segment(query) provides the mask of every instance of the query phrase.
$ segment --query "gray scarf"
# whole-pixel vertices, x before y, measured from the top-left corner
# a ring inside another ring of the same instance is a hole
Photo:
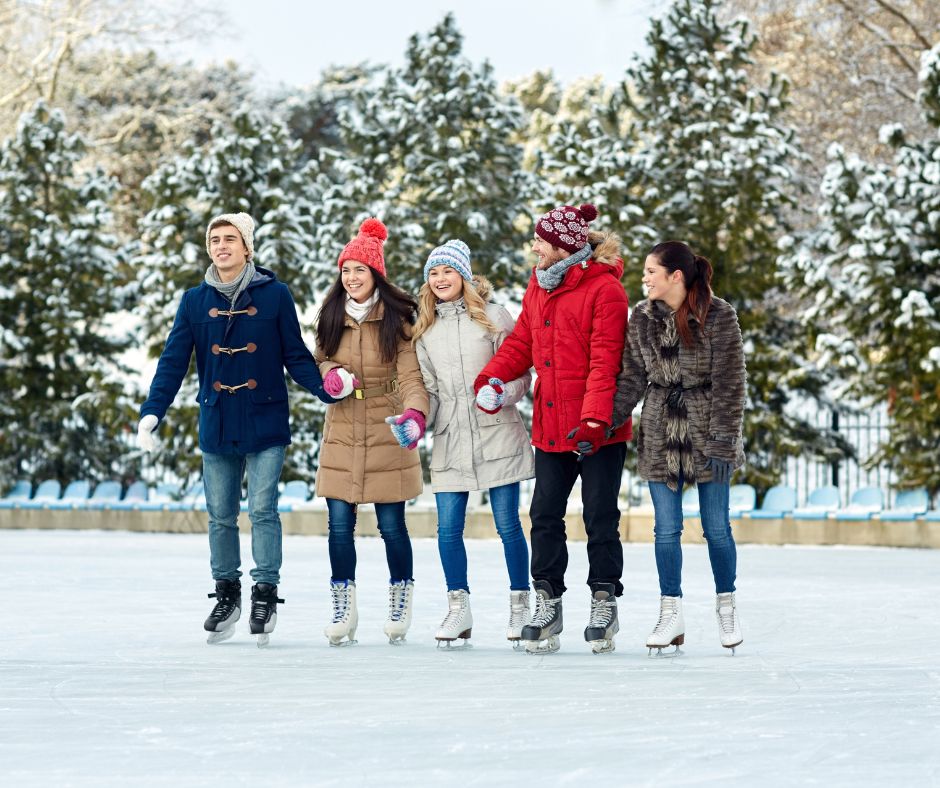
[[[551,291],[558,287],[562,282],[568,269],[574,265],[581,263],[589,258],[593,250],[589,243],[585,247],[551,266],[547,269],[536,269],[536,275],[539,285],[547,291]]]
[[[249,260],[242,271],[240,276],[230,282],[225,283],[220,280],[215,264],[210,264],[205,273],[205,282],[214,288],[234,306],[238,298],[252,280],[256,270],[253,262]]]

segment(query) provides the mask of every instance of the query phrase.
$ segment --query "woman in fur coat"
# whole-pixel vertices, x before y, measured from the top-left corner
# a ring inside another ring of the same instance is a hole
[[[424,269],[425,282],[419,294],[419,315],[414,334],[419,362],[431,405],[428,423],[435,434],[430,468],[438,515],[438,546],[447,585],[448,611],[436,635],[439,645],[469,640],[473,622],[470,608],[466,550],[463,539],[469,491],[487,490],[497,533],[502,540],[510,587],[510,611],[507,639],[518,642],[522,628],[530,621],[528,549],[519,516],[519,481],[534,477],[534,459],[528,436],[515,405],[532,385],[529,370],[503,386],[503,408],[491,414],[474,407],[473,381],[512,330],[515,322],[504,308],[488,302],[491,287],[485,278],[471,275],[470,249],[461,240],[451,240],[431,252]]]
[[[386,279],[383,246],[388,233],[380,220],[369,218],[339,256],[339,273],[318,315],[316,357],[325,388],[338,402],[328,406],[316,480],[316,493],[327,499],[333,616],[324,633],[333,646],[354,642],[358,619],[355,582],[356,560],[354,533],[359,503],[374,503],[378,526],[385,548],[389,572],[389,608],[384,630],[392,643],[402,642],[411,623],[413,591],[413,552],[405,521],[405,502],[421,493],[423,485],[417,442],[424,431],[429,404],[411,338],[416,305],[414,299]]]
[[[746,377],[742,338],[734,308],[711,291],[712,268],[708,260],[677,240],[655,245],[645,259],[643,280],[649,298],[638,304],[631,316],[614,403],[614,425],[625,422],[641,398],[644,402],[637,438],[640,476],[648,481],[655,512],[654,537],[661,596],[660,617],[646,644],[651,649],[684,644],[681,579],[682,492],[684,485],[698,485],[701,519],[716,587],[716,608],[721,646],[733,649],[743,641],[735,607],[736,549],[729,521],[730,474],[743,464],[742,430]]]

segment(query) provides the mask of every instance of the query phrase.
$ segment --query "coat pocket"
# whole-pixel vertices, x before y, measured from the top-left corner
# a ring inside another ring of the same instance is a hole
[[[253,407],[249,418],[258,440],[281,439],[289,442],[290,438],[288,400],[287,390],[261,390],[257,389],[250,392]]]
[[[451,426],[450,421],[436,424],[433,439],[432,453],[429,468],[433,471],[441,471],[448,468],[448,445],[450,440]]]
[[[521,418],[515,408],[501,410],[495,414],[478,413],[477,417],[483,458],[487,460],[495,460],[519,455],[529,448],[528,441],[520,440],[520,431]]]

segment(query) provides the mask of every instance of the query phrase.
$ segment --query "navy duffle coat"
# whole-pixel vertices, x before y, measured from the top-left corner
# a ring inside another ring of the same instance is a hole
[[[260,267],[233,307],[225,297],[205,282],[184,293],[150,388],[149,395],[140,410],[141,417],[151,414],[162,420],[180,388],[195,350],[199,385],[199,446],[204,453],[251,453],[291,443],[285,367],[295,381],[326,403],[336,401],[323,391],[321,374],[302,338],[296,308],[288,288],[270,271]]]

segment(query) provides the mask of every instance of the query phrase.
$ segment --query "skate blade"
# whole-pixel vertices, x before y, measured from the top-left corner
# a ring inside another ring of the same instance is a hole
[[[599,640],[589,641],[593,653],[596,654],[610,653],[615,651],[615,643],[613,639],[603,639]]]
[[[546,639],[538,641],[524,641],[524,647],[527,654],[545,654],[554,653],[558,651],[560,647],[560,640],[556,634]]]
[[[257,637],[257,648],[268,648],[270,641],[270,635],[267,633],[260,633]]]
[[[525,646],[523,641],[519,640],[512,640],[508,641],[512,644],[512,649],[517,652],[525,652]]]
[[[389,644],[395,646],[402,646],[407,644],[405,636],[389,636]]]
[[[234,625],[224,630],[211,632],[207,636],[207,644],[212,645],[218,644],[228,640],[234,636],[235,632]]]
[[[358,640],[349,638],[351,639],[345,639],[337,640],[329,639],[329,645],[332,647],[346,647],[358,644]]]
[[[670,646],[658,647],[649,647],[649,657],[654,659],[665,658],[672,658],[684,655],[684,652],[679,647],[676,643],[674,651],[664,652],[664,649]]]
[[[472,649],[473,645],[469,642],[469,638],[456,638],[458,639],[450,640],[438,639],[436,649],[443,651],[468,650]]]

